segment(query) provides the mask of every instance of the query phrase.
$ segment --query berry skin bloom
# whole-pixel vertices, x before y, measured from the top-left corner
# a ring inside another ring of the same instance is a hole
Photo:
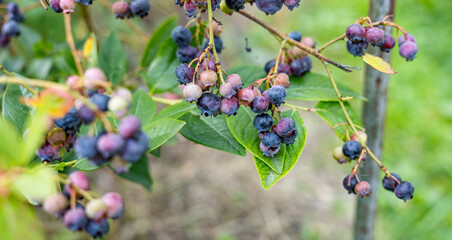
[[[193,67],[187,66],[189,65],[185,63],[178,66],[175,71],[176,76],[180,84],[185,84],[189,83],[193,81],[193,77],[195,72],[195,70]]]
[[[298,135],[298,129],[296,129],[289,135],[285,136],[281,138],[281,143],[286,144],[286,145],[293,144],[295,141]]]
[[[352,194],[350,193],[356,194],[355,190],[355,186],[362,180],[356,175],[354,175],[350,178],[350,175],[347,175],[343,180],[343,186],[348,192],[348,194]],[[349,180],[349,178],[350,179],[350,183]]]
[[[346,44],[346,48],[349,53],[356,57],[364,55],[368,45],[367,41],[363,40],[361,41],[357,41],[353,42],[352,40],[348,40]]]
[[[130,9],[133,15],[136,15],[141,17],[142,18],[143,18],[148,15],[149,12],[151,8],[151,5],[149,1],[147,0],[133,0],[130,4]]]
[[[85,158],[92,159],[96,157],[99,153],[96,146],[97,144],[97,137],[83,136],[79,138],[78,138],[74,146],[74,149],[77,154],[80,158]]]
[[[293,75],[298,76],[302,76],[311,70],[312,66],[312,62],[310,57],[308,56],[304,56],[306,57],[294,59],[290,64],[291,71]]]
[[[183,94],[184,96],[187,100],[189,102],[197,101],[197,99],[201,97],[202,93],[202,91],[201,87],[196,84],[190,83],[186,85],[183,90]]]
[[[253,123],[254,127],[260,132],[265,132],[270,130],[273,125],[273,121],[272,117],[269,114],[263,113],[258,115],[254,118]]]
[[[410,34],[405,34],[407,35],[401,35],[398,39],[398,45],[401,46],[405,41],[410,42],[416,43],[416,40],[414,36]]]
[[[46,197],[43,203],[43,207],[45,211],[51,214],[54,214],[63,210],[67,208],[69,205],[68,199],[62,194],[61,193],[57,193]]]
[[[172,38],[175,43],[179,46],[184,47],[189,45],[192,39],[192,35],[189,29],[186,28],[181,26],[178,26],[172,30],[171,35]]]
[[[254,98],[250,105],[251,110],[256,113],[264,113],[268,111],[269,109],[270,103],[267,97],[263,96],[259,96]]]
[[[229,98],[224,98],[221,100],[220,111],[223,113],[227,114],[228,117],[232,115],[236,115],[239,107],[238,99],[234,96],[233,96]]]
[[[283,4],[283,0],[256,0],[255,2],[258,9],[265,13],[267,15],[272,15],[279,11],[282,8]]]
[[[382,184],[385,189],[389,191],[394,192],[394,190],[398,185],[398,184],[402,182],[402,180],[398,174],[392,173],[390,178],[386,176],[382,179]]]
[[[362,147],[359,141],[348,141],[344,143],[342,148],[343,154],[351,160],[356,159],[359,157],[362,151]]]
[[[206,92],[206,93],[201,94],[203,95],[198,99],[197,106],[201,111],[201,115],[210,116],[216,116],[218,112],[220,109],[221,101],[220,103],[220,98],[214,94]]]
[[[279,107],[284,101],[286,97],[286,91],[284,87],[276,85],[268,90],[267,95],[268,98],[271,104],[273,104],[277,107]]]
[[[20,29],[19,25],[16,21],[10,20],[3,24],[1,33],[12,37],[16,37],[20,35]]]
[[[197,52],[196,48],[193,47],[189,45],[185,47],[179,47],[176,52],[176,55],[180,62],[184,63],[188,63],[192,61],[196,56],[198,52]]]
[[[371,194],[371,189],[370,184],[366,181],[362,181],[357,184],[356,185],[354,189],[355,193],[361,196],[361,198],[365,198],[363,197],[368,196]]]
[[[73,232],[81,230],[85,228],[88,222],[88,219],[83,208],[76,208],[74,209],[69,209],[64,215],[63,221],[67,228]]]
[[[411,182],[407,181],[402,181],[394,190],[394,192],[397,198],[404,200],[406,203],[406,200],[409,200],[413,198],[414,189],[414,185]]]
[[[99,221],[89,221],[85,228],[86,231],[91,237],[96,238],[101,238],[106,234],[109,232],[110,228],[108,221],[106,219],[102,219]]]
[[[260,148],[263,153],[264,156],[270,157],[274,157],[274,155],[278,153],[280,149],[280,145],[279,145],[276,147],[268,148],[264,146],[262,142],[260,144]]]
[[[265,134],[262,139],[262,144],[267,148],[275,148],[280,146],[281,140],[279,136],[275,133],[274,132],[270,132],[266,134]]]
[[[407,41],[400,45],[399,50],[399,54],[408,61],[413,61],[418,51],[418,48],[416,43],[415,42]]]
[[[391,35],[385,35],[384,43],[380,46],[380,50],[384,52],[390,52],[390,51],[395,45],[395,38]]]
[[[102,112],[108,111],[108,105],[110,98],[110,96],[104,94],[100,94],[96,93],[97,94],[92,95],[89,100],[99,108],[99,110],[104,111]]]
[[[349,26],[346,31],[346,37],[353,42],[361,41],[364,40],[365,34],[366,36],[366,31],[364,27],[362,25],[358,24],[353,24]]]
[[[375,27],[371,27],[373,28],[369,28],[366,32],[365,38],[367,42],[373,46],[381,46],[383,43],[384,45],[384,36],[385,36],[384,32],[381,28]]]
[[[291,135],[296,129],[296,125],[293,119],[289,118],[282,118],[277,124],[274,129],[275,133],[279,135],[277,136],[283,137]]]
[[[145,145],[142,144],[138,141],[134,139],[127,139],[123,150],[121,154],[121,156],[126,162],[133,163],[139,161],[142,156],[146,151],[147,150],[146,148],[147,144]]]

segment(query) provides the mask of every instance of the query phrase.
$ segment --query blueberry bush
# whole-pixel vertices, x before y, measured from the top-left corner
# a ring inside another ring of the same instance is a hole
[[[153,183],[149,171],[147,153],[160,157],[161,147],[178,133],[189,140],[205,146],[241,156],[252,153],[258,177],[264,189],[270,188],[288,173],[302,156],[307,130],[299,111],[315,113],[329,125],[343,144],[332,150],[332,157],[338,164],[352,164],[351,171],[343,180],[344,192],[357,195],[363,198],[372,194],[371,186],[358,175],[358,168],[363,161],[374,161],[384,173],[381,186],[403,201],[412,200],[415,188],[412,183],[397,174],[389,171],[366,144],[367,134],[350,102],[367,100],[363,96],[335,81],[333,70],[348,72],[361,70],[346,64],[347,59],[335,60],[323,54],[323,50],[335,44],[344,44],[342,49],[383,73],[396,74],[390,65],[379,57],[365,52],[369,48],[377,48],[382,52],[391,52],[397,44],[400,56],[408,61],[414,60],[418,50],[416,38],[394,22],[391,15],[374,22],[368,17],[360,17],[342,30],[341,35],[322,45],[295,29],[289,33],[284,33],[246,11],[253,7],[268,15],[277,14],[284,7],[292,11],[302,7],[299,0],[175,0],[174,9],[183,8],[189,21],[179,26],[177,16],[168,17],[149,37],[129,18],[144,18],[152,13],[152,4],[147,0],[120,1],[113,3],[103,0],[97,0],[104,6],[91,6],[94,1],[76,0],[51,0],[23,6],[14,2],[1,4],[2,14],[0,41],[2,58],[7,58],[1,68],[2,111],[0,141],[0,202],[2,210],[20,218],[23,226],[33,226],[37,223],[31,206],[39,207],[62,222],[71,231],[83,231],[94,238],[101,238],[110,231],[110,223],[121,216],[126,209],[121,195],[115,192],[99,193],[93,191],[87,172],[106,167],[124,179],[135,182],[150,191]],[[226,68],[220,54],[233,46],[222,40],[223,28],[228,22],[220,22],[214,17],[219,14],[245,18],[263,27],[279,42],[279,49],[274,49],[274,56],[263,66],[244,65]],[[141,58],[132,60],[127,56],[129,45],[122,40],[121,32],[112,31],[102,41],[91,26],[89,14],[84,17],[91,32],[88,36],[79,36],[72,31],[74,13],[79,10],[87,15],[87,7],[106,7],[118,21],[124,21],[136,35],[147,40],[146,49],[140,49]],[[64,22],[65,36],[54,49],[38,32],[22,25],[27,22],[23,12],[34,10],[47,15],[43,10],[49,8]],[[23,231],[1,214],[0,231],[6,239],[43,239],[42,233]],[[311,72],[313,61],[320,61],[324,68],[324,74]],[[42,57],[25,61],[17,56],[29,54]],[[316,102],[314,107],[300,106],[302,100]],[[384,32],[388,28],[396,29],[394,36]],[[157,112],[157,103],[166,106]]]

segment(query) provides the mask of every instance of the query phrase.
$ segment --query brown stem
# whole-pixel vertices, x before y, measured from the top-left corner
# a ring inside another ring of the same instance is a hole
[[[77,50],[75,46],[74,40],[72,32],[71,23],[71,16],[68,14],[64,14],[64,19],[66,35],[67,42],[71,50],[75,63],[77,70],[80,76],[83,76],[83,71],[78,55]]]

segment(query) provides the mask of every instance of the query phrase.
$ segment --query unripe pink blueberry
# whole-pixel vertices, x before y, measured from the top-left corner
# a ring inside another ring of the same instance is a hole
[[[313,39],[314,38],[308,37],[304,37],[303,39],[302,37],[301,43],[309,47],[314,48],[315,48],[316,43],[315,42]]]
[[[208,87],[214,86],[215,85],[217,80],[218,80],[218,76],[217,73],[211,70],[207,70],[207,71],[202,72],[200,76],[200,82],[203,86]]]
[[[242,88],[242,84],[241,77],[237,74],[231,74],[227,77],[226,82],[231,84],[237,89],[235,90],[240,90]]]
[[[254,92],[253,90],[249,88],[245,88],[245,89],[240,90],[238,94],[239,104],[246,106],[247,106],[253,101],[254,97]]]
[[[184,87],[183,92],[184,97],[190,102],[194,101],[201,97],[202,93],[202,91],[201,87],[196,84],[192,83],[189,83]]]
[[[219,89],[220,94],[224,97],[229,98],[235,94],[236,93],[235,88],[231,83],[225,82],[227,83],[222,84]]]
[[[401,35],[398,39],[398,45],[401,46],[405,41],[409,42],[413,42],[416,43],[416,40],[414,36],[410,34],[406,34]]]
[[[85,212],[88,217],[93,220],[98,221],[106,217],[107,215],[107,206],[102,199],[95,199],[91,200],[87,203],[85,208]]]
[[[388,52],[395,46],[395,39],[392,35],[386,34],[388,35],[385,35],[384,43],[380,46],[381,51]]]
[[[361,139],[365,144],[367,141],[367,134],[363,131],[357,131],[357,132],[359,135]],[[354,141],[358,141],[359,143],[359,139],[357,135],[355,134],[353,134],[350,138],[350,140]]]
[[[113,96],[117,96],[122,98],[126,100],[127,102],[131,103],[132,99],[132,95],[131,91],[125,88],[118,88],[113,94]]]
[[[399,54],[408,61],[413,61],[418,51],[418,48],[416,42],[406,41],[399,47]]]
[[[77,89],[80,83],[79,84],[80,79],[79,76],[75,75],[71,75],[66,78],[66,84],[69,88],[73,90]]]
[[[370,184],[366,181],[361,181],[355,186],[354,190],[356,193],[357,194],[361,196],[361,198],[365,198],[363,197],[368,196],[371,194],[371,189]]]
[[[112,12],[115,14],[116,18],[120,18],[122,19],[128,16],[130,12],[129,5],[127,2],[123,1],[116,1],[112,6]]]
[[[98,139],[97,144],[97,148],[100,153],[106,158],[112,157],[114,155],[121,152],[125,144],[125,143],[124,139],[120,136],[116,134],[112,133],[108,133],[104,135],[103,135]]]
[[[75,0],[61,0],[60,2],[60,6],[63,10],[64,15],[65,14],[68,14],[73,12],[75,8]]]
[[[43,203],[43,207],[45,211],[51,214],[54,214],[63,210],[67,208],[69,205],[68,199],[62,194],[60,193],[56,193],[45,198],[44,202]]]
[[[275,83],[276,85],[280,85],[284,87],[284,88],[288,88],[290,84],[289,80],[289,76],[285,73],[281,73],[277,74],[277,75],[275,79]]]
[[[366,32],[365,38],[368,43],[373,45],[374,46],[379,46],[383,44],[384,42],[384,32],[381,28],[375,27],[370,27]]]
[[[99,68],[95,67],[91,67],[86,70],[84,74],[84,81],[85,87],[89,89],[96,90],[102,88],[103,83],[107,83],[107,78],[103,71]]]
[[[131,138],[134,134],[140,130],[141,126],[141,122],[136,116],[130,115],[131,116],[124,117],[121,121],[118,127],[118,131],[120,135],[124,138]]]
[[[227,116],[236,115],[239,105],[238,99],[234,96],[233,96],[229,98],[224,98],[221,100],[220,107],[220,111],[223,113],[227,114]]]
[[[107,208],[107,215],[110,219],[111,218],[115,219],[121,216],[124,210],[124,207],[123,200],[120,194],[115,192],[110,192],[108,193],[107,193],[102,196],[102,200],[105,204]]]
[[[87,191],[90,189],[90,181],[88,175],[84,172],[80,171],[76,171],[69,174],[68,178],[70,185],[76,186],[78,188]]]

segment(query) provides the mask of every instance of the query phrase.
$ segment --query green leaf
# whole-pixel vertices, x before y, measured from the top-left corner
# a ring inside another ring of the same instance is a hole
[[[147,44],[141,60],[141,67],[147,67],[155,57],[157,53],[159,47],[161,43],[171,36],[171,33],[173,29],[177,26],[178,18],[177,16],[170,16],[168,19],[159,26],[157,28],[153,33]]]
[[[283,169],[285,151],[286,145],[282,144],[279,152],[273,157],[265,157],[260,149],[260,144],[261,140],[258,132],[254,127],[253,123],[254,119],[257,114],[253,113],[249,108],[240,107],[236,116],[228,118],[227,122],[229,129],[238,142],[242,144],[245,148],[268,165],[272,169],[278,173],[281,173]]]
[[[43,240],[45,239],[43,230],[40,221],[36,215],[32,206],[23,202],[16,198],[10,197],[8,198],[0,198],[0,225],[1,239],[4,240],[31,239],[29,240]]]
[[[48,76],[52,66],[52,60],[50,57],[48,58],[33,59],[26,69],[26,76],[31,78],[42,79],[46,79]]]
[[[153,121],[155,121],[164,118],[176,118],[176,119],[185,114],[196,107],[196,106],[197,105],[186,102],[182,102],[174,105],[171,105],[163,109],[154,117]]]
[[[22,103],[21,103],[20,99],[23,97],[29,97],[33,95],[22,86],[11,84],[10,83],[7,87],[3,97],[2,112],[3,118],[11,121],[21,133],[24,131],[24,126],[26,121],[30,116],[30,108]]]
[[[43,143],[45,139],[46,135],[46,126],[48,123],[48,117],[42,109],[36,109],[34,116],[30,118],[27,122],[27,127],[28,131],[24,143],[23,150],[17,154],[17,161],[22,165],[26,164],[34,156],[36,151]]]
[[[108,78],[109,81],[115,85],[119,84],[126,73],[128,68],[128,63],[126,54],[123,46],[122,45],[116,32],[112,32],[103,42],[100,48],[99,55],[99,63],[100,67],[104,72]]]
[[[154,101],[152,99],[149,94],[142,89],[137,90],[133,95],[132,102],[130,110],[130,114],[132,114],[136,116],[141,120],[142,126],[146,125],[151,121],[154,116],[156,112],[156,105]]]
[[[152,154],[152,155],[158,158],[160,158],[161,154],[161,146],[149,152]]]
[[[174,71],[179,64],[179,61],[176,56],[177,45],[173,41],[171,38],[167,38],[161,45],[154,59],[151,63],[148,70],[147,77],[147,82],[149,89],[150,93],[154,93],[159,92],[170,90],[178,85]]]
[[[149,192],[151,189],[152,183],[153,183],[152,179],[150,175],[147,157],[145,155],[137,162],[132,165],[128,172],[120,174],[117,174],[121,177],[131,181],[139,184],[146,188]]]
[[[264,78],[266,75],[264,71],[263,67],[251,65],[241,65],[243,66],[238,66],[228,69],[228,74],[233,74],[233,73],[237,74],[241,77],[242,81],[243,84],[247,87],[251,85],[256,80]]]
[[[99,166],[91,162],[87,159],[82,159],[78,161],[77,161],[75,165],[73,166],[82,171],[93,171],[102,168],[104,165]]]
[[[293,100],[310,101],[339,101],[333,87],[332,86],[328,77],[323,75],[312,73],[308,73],[302,77],[290,77],[290,86],[287,90],[287,99]],[[355,97],[356,99],[365,100],[365,98],[358,94],[350,88],[342,84],[337,83],[338,88],[340,92],[343,97],[349,96],[351,97]]]
[[[326,102],[320,101],[314,108],[318,109],[322,109],[324,111],[316,111],[316,113],[328,123],[332,127],[342,123],[347,123],[347,121],[340,105],[339,102]],[[362,126],[360,119],[358,115],[350,105],[349,103],[345,102],[344,104],[348,114],[355,125]],[[341,140],[346,141],[346,135],[347,125],[341,125],[334,128],[335,132]]]
[[[13,186],[12,188],[17,195],[19,196],[23,195],[30,199],[33,199],[34,201],[41,202],[48,196],[56,192],[57,176],[57,172],[50,168],[46,167],[42,165],[38,165],[38,167],[28,169],[21,174],[20,174],[18,178],[14,180]]]
[[[185,121],[187,124],[180,132],[184,137],[196,143],[201,144],[216,149],[241,156],[245,156],[246,154],[245,148],[236,140],[228,128],[226,121],[227,116],[223,114],[215,117],[210,117],[200,116],[200,110],[192,110],[181,117],[180,119]],[[233,116],[228,118],[234,118]]]
[[[151,151],[157,148],[167,141],[177,133],[185,124],[185,122],[180,120],[168,118],[164,118],[150,123],[143,128],[143,131],[148,135],[150,142],[150,151]]]
[[[287,117],[291,118],[295,121],[298,131],[298,135],[294,143],[295,144],[288,145],[285,149],[284,166],[281,175],[271,169],[270,167],[257,157],[254,157],[256,167],[263,187],[266,189],[270,188],[272,186],[289,172],[293,167],[296,163],[300,157],[306,141],[306,129],[302,120],[298,112],[294,110],[288,110],[290,111],[283,112],[282,115],[283,118]]]
[[[3,118],[0,118],[0,130],[1,128],[0,135],[0,169],[6,169],[10,166],[15,166],[20,165],[20,162],[16,155],[22,151],[23,145],[21,138],[17,132],[16,128],[8,121]]]

